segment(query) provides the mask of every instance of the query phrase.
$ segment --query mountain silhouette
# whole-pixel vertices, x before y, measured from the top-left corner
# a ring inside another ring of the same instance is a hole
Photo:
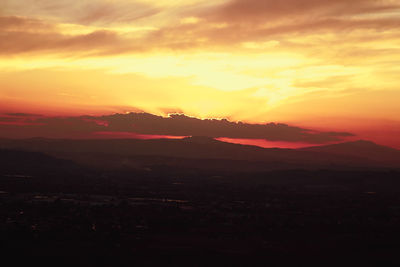
[[[396,164],[400,164],[400,151],[393,148],[388,147],[380,145],[370,141],[364,140],[360,140],[356,141],[323,146],[311,147],[300,149],[304,151],[320,152],[343,156],[353,156],[357,157],[364,158],[378,162],[383,162]]]
[[[202,144],[214,144],[220,142],[220,141],[213,139],[215,138],[204,136],[189,136],[191,137],[186,137],[182,139],[183,141],[188,142]]]
[[[40,152],[25,151],[15,150],[8,150],[0,149],[1,172],[6,173],[18,171],[18,173],[28,173],[30,174],[40,172],[62,172],[76,170],[80,168],[77,164],[71,161],[63,159],[56,158],[45,154]]]
[[[127,165],[146,165],[153,164],[154,159],[158,164],[168,164],[172,162],[182,164],[189,162],[201,168],[207,168],[212,159],[222,162],[219,168],[234,168],[232,161],[246,163],[246,168],[251,170],[251,166],[274,169],[287,169],[302,168],[306,169],[325,168],[331,169],[347,167],[362,168],[366,167],[371,168],[400,168],[400,151],[390,148],[378,145],[368,141],[360,141],[300,149],[263,148],[254,146],[228,143],[202,136],[195,136],[177,140],[171,139],[139,140],[135,139],[78,140],[37,138],[20,140],[6,139],[0,139],[0,148],[7,149],[14,149],[41,152],[57,157],[75,161],[79,163],[89,163],[96,166],[105,166],[109,164],[114,166]],[[214,162],[213,166],[218,164]]]

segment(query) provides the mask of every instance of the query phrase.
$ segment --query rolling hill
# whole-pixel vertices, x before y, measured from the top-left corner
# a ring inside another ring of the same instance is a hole
[[[145,140],[131,139],[81,140],[54,139],[36,138],[19,140],[11,139],[0,139],[0,148],[42,152],[56,157],[62,158],[97,167],[129,167],[140,168],[151,165],[192,165],[198,168],[208,168],[213,167],[225,169],[238,168],[253,169],[310,169],[363,168],[400,168],[400,151],[365,141],[348,142],[339,144],[298,149],[262,148],[254,146],[234,144],[219,141],[206,137],[189,137],[176,140],[168,139]]]

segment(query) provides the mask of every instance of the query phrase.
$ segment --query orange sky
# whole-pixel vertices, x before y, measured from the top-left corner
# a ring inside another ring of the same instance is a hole
[[[226,118],[259,123],[275,121],[313,129],[352,132],[363,138],[400,148],[400,106],[397,102],[400,98],[400,2],[396,0],[217,0],[213,1],[193,0],[79,0],[1,0],[0,5],[0,109],[4,112],[25,112],[45,114],[105,114],[139,110],[160,115],[178,112],[201,118]]]

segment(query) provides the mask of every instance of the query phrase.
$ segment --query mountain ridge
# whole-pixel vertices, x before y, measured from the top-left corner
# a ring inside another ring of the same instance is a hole
[[[322,152],[338,155],[347,155],[363,157],[377,161],[384,161],[389,162],[396,163],[400,162],[400,150],[393,148],[377,144],[371,141],[367,140],[357,140],[355,141],[345,142],[341,143],[315,147],[310,147],[299,149],[303,151]]]
[[[152,158],[156,157],[181,159],[182,162],[186,160],[222,160],[263,163],[274,168],[288,169],[293,168],[322,168],[353,167],[361,168],[366,167],[400,168],[400,151],[387,147],[381,146],[369,141],[356,141],[330,145],[300,149],[265,148],[224,142],[209,137],[194,136],[181,139],[154,139],[150,140],[130,139],[82,139],[78,140],[66,139],[53,139],[39,138],[18,140],[14,139],[0,139],[0,148],[42,152],[60,158],[88,161],[87,157],[95,164],[101,165],[100,162],[105,158],[115,163],[136,160],[140,158]]]

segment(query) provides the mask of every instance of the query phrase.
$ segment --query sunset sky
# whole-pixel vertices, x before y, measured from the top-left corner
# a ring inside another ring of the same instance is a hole
[[[102,115],[140,111],[166,117],[169,113],[181,113],[198,118],[222,118],[256,124],[276,122],[319,131],[352,133],[359,139],[367,139],[400,149],[400,0],[234,0],[56,0],[0,0],[0,114],[27,113],[54,116]],[[11,119],[3,119],[3,125]]]

